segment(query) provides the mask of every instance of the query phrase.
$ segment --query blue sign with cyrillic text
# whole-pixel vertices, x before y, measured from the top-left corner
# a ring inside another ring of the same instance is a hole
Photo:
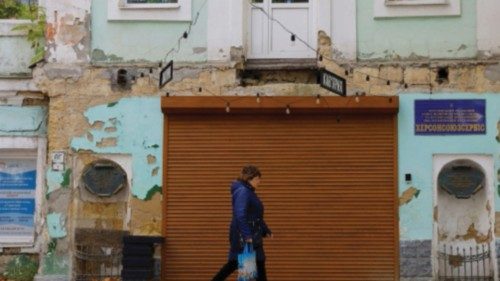
[[[36,202],[36,182],[37,178],[36,165],[36,159],[26,159],[20,158],[18,159],[0,158],[0,242],[7,244],[32,244],[34,240],[35,227],[34,221]]]
[[[475,135],[486,134],[486,101],[481,99],[453,100],[415,100],[415,135]]]

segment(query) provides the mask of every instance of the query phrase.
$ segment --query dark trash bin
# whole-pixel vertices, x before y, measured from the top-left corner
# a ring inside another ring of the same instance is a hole
[[[158,244],[163,244],[165,238],[154,236],[124,236],[123,239],[122,268],[121,276],[123,281],[148,281],[153,279],[155,274],[154,246]]]

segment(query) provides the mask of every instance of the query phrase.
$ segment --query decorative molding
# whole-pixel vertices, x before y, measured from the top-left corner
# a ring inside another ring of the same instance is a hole
[[[120,9],[175,9],[180,8],[180,6],[179,2],[175,3],[130,3],[129,4],[127,0],[119,0],[118,4]]]
[[[178,3],[152,4],[127,4],[122,0],[108,0],[108,20],[111,21],[175,21],[191,21],[192,17],[192,13],[191,8],[192,4],[192,0],[179,0]]]
[[[389,6],[408,5],[412,6],[415,5],[447,5],[449,2],[449,0],[385,0],[385,4]]]
[[[29,76],[25,78],[14,78],[10,77],[6,79],[4,78],[6,77],[0,77],[0,97],[3,97],[5,93],[3,92],[6,92],[6,94],[10,94],[11,92],[24,91],[39,91],[35,83],[32,79],[33,78]]]
[[[384,0],[373,0],[374,6],[373,8],[374,18],[408,17],[419,17],[442,16],[457,16],[461,15],[461,0],[446,0],[443,4],[443,0],[411,0],[395,1],[395,3],[387,4],[388,1]]]

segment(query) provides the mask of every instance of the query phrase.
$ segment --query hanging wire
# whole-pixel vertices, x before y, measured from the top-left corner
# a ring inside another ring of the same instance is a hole
[[[317,58],[321,61],[325,60],[337,63],[336,60],[331,57],[321,54],[319,50],[310,45],[308,42],[291,30],[286,27],[282,22],[275,18],[263,9],[263,8],[256,5],[249,0],[249,4],[254,8],[259,10],[270,20],[276,23],[284,30],[289,33],[293,41],[298,40],[315,53]],[[167,61],[168,57],[174,53],[179,53],[181,48],[182,40],[188,39],[193,27],[198,23],[201,12],[205,7],[209,0],[204,0],[204,1],[197,11],[193,21],[189,25],[186,30],[178,37],[177,41],[171,49],[166,54],[163,60],[165,62]],[[364,76],[366,81],[370,83],[370,78],[372,78],[384,81],[389,86],[393,83],[402,85],[406,89],[408,89],[408,84],[404,81],[397,81],[366,73],[350,67],[345,69],[345,75],[348,76],[349,72],[354,73],[358,73]],[[226,99],[221,97],[221,93],[215,94],[205,87],[205,89],[210,95],[219,97],[222,100],[228,104],[231,102]],[[432,92],[432,83],[416,83],[411,85],[424,85],[430,87],[430,92]],[[318,95],[316,98],[316,103],[321,102],[321,99],[327,101]],[[261,94],[257,93],[257,102],[260,103],[261,98]],[[285,105],[289,107],[294,102]],[[266,96],[272,99],[272,96]],[[192,90],[192,88],[184,90]],[[371,92],[370,88],[369,92]]]
[[[174,91],[179,92],[184,92],[189,91],[193,93],[199,92],[203,92],[208,94],[222,101],[225,106],[224,107],[226,113],[231,113],[231,105],[236,103],[240,99],[252,97],[252,95],[234,96],[222,96],[222,86],[217,94],[208,88],[203,88],[200,86],[192,86],[190,87],[173,90],[169,90],[166,94],[167,98],[168,97],[176,96],[170,93]],[[260,92],[253,96],[259,99],[258,103],[262,103],[262,98],[264,97],[268,100],[272,100],[273,104],[274,103],[280,104],[284,108],[284,113],[288,115],[292,113],[291,109],[294,105],[303,101],[304,96],[300,96],[293,100],[284,102],[277,99],[281,96],[267,95],[261,92]],[[332,108],[328,102],[327,96],[318,94],[310,97],[317,105],[324,103],[324,108]],[[347,106],[352,102],[359,103],[362,96],[366,96],[366,92],[356,92],[356,95],[351,97],[347,100]]]
[[[185,31],[178,37],[177,41],[172,48],[168,51],[164,57],[163,62],[167,62],[168,57],[173,53],[179,53],[181,47],[181,43],[183,39],[188,39],[190,34],[192,30],[192,27],[196,25],[198,22],[200,15],[201,12],[206,5],[208,1],[209,0],[205,0],[197,11],[194,20],[190,22],[190,23],[186,31]]]
[[[302,42],[305,46],[316,54],[316,57],[319,57],[321,61],[325,60],[336,63],[338,62],[333,58],[320,53],[318,49],[313,47],[309,43],[294,32],[286,27],[282,22],[275,18],[262,8],[252,3],[252,0],[247,0],[250,6],[261,11],[267,18],[273,22],[277,23],[281,28],[290,34],[295,40]],[[384,81],[389,85],[392,83],[397,84],[401,83],[401,81],[392,80],[387,78],[385,78],[378,76],[369,74],[356,69],[350,68],[351,72],[355,72],[367,77],[366,78],[366,81],[370,81],[370,78],[374,78],[379,80]],[[432,84],[431,82],[427,83],[412,83],[412,85],[417,86],[428,86]],[[345,73],[346,77],[349,72],[346,68]],[[408,88],[408,84],[404,83],[406,89]]]
[[[305,40],[294,32],[289,29],[281,22],[265,11],[263,8],[256,5],[249,0],[249,4],[254,8],[259,10],[270,20],[276,23],[284,30],[289,33],[292,41],[298,40],[315,53],[317,58],[321,61],[325,60],[336,63],[338,62],[334,58],[321,54],[317,49],[313,47]],[[208,0],[205,0],[197,11],[193,21],[189,25],[186,31],[181,34],[172,48],[168,51],[164,57],[163,62],[166,62],[169,56],[174,53],[179,53],[181,46],[182,40],[188,39],[193,27],[197,24],[202,10],[207,4]],[[204,91],[208,93],[212,96],[216,97],[223,101],[226,105],[226,112],[230,113],[230,104],[235,101],[246,96],[242,96],[231,98],[226,98],[221,95],[222,91],[220,88],[218,95],[207,88],[197,87],[191,87],[175,90],[180,92],[187,91],[192,91],[196,89],[199,92]],[[358,73],[364,76],[367,82],[372,78],[385,81],[389,87],[392,83],[404,85],[405,89],[407,89],[409,84],[404,81],[398,81],[380,77],[375,75],[368,74],[356,69],[350,67],[345,69],[345,75],[347,76],[351,73]],[[316,98],[316,103],[320,104],[323,99],[328,109],[330,107],[326,98],[318,94],[311,98]],[[290,106],[299,101],[299,100],[290,102],[283,103],[285,111],[288,115],[291,111]],[[262,93],[257,93],[256,97],[257,99],[257,103],[261,103],[261,97],[265,96],[269,99],[273,99],[275,103],[274,96],[269,96]],[[422,85],[429,86],[432,92],[432,83],[421,83],[419,84],[415,83],[414,85]],[[359,103],[359,93],[356,94],[354,100]]]
[[[289,33],[292,39],[299,41],[304,44],[307,48],[313,51],[319,59],[321,61],[326,60],[332,62],[337,63],[336,60],[331,57],[321,54],[319,50],[310,45],[307,41],[285,26],[282,22],[275,18],[262,8],[258,6],[251,2],[253,0],[248,0],[250,5],[254,8],[260,10],[267,18],[273,22],[277,23],[282,29]],[[201,12],[205,7],[209,0],[204,0],[204,1],[197,11],[193,21],[189,25],[186,31],[185,31],[178,37],[177,41],[172,48],[168,51],[164,57],[163,61],[167,62],[168,57],[174,53],[179,53],[181,48],[182,40],[188,39],[193,27],[197,24],[200,17]],[[404,89],[408,89],[408,83],[402,81],[397,81],[375,75],[368,74],[356,69],[349,67],[349,69],[345,69],[345,75],[348,76],[350,72],[354,73],[358,73],[365,76],[366,81],[370,81],[370,78],[372,78],[380,80],[385,81],[389,87],[391,83],[404,85]],[[431,82],[427,83],[411,83],[415,86],[419,85],[432,87],[432,83]]]

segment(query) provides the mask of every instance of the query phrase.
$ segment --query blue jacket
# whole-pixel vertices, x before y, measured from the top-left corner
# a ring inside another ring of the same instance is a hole
[[[237,255],[243,250],[244,242],[247,239],[252,238],[254,248],[256,252],[258,260],[265,260],[265,254],[263,248],[263,238],[271,234],[271,232],[264,220],[264,207],[261,201],[255,192],[254,188],[247,184],[241,181],[234,181],[231,186],[232,202],[232,220],[230,226],[230,235],[229,233],[230,247],[229,260],[233,260],[237,259]]]

